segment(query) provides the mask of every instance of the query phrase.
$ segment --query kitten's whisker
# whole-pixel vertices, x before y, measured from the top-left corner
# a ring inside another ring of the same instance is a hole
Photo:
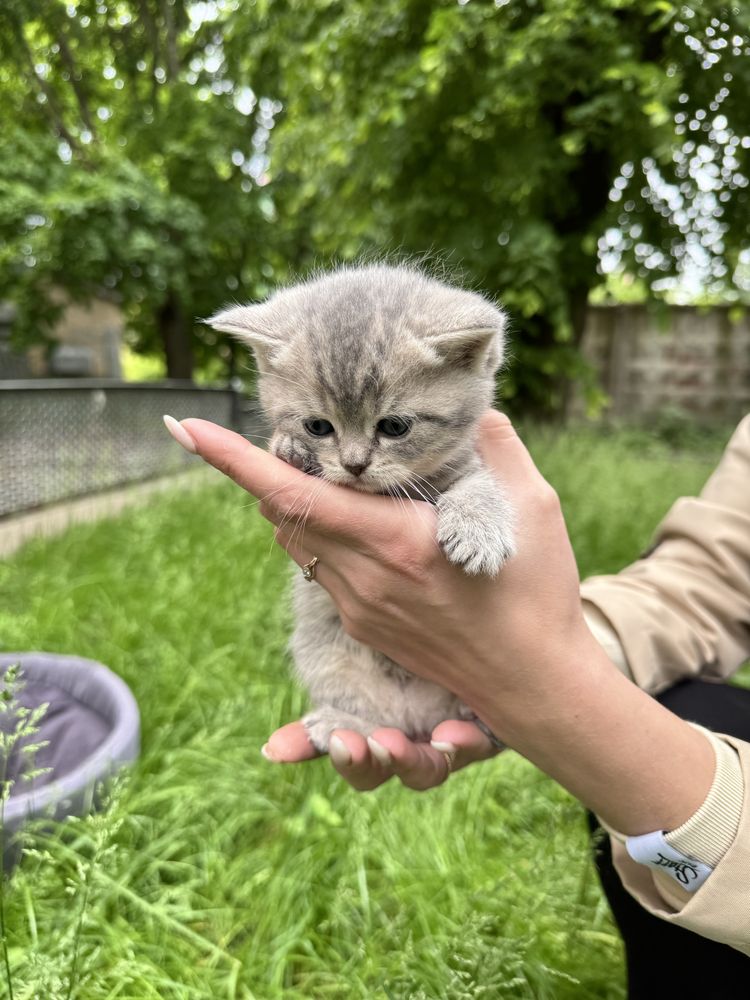
[[[412,482],[409,484],[413,490],[418,496],[420,498],[430,506],[435,506],[422,492],[419,488],[416,483]],[[415,506],[417,510],[415,501],[413,497],[408,498]]]
[[[416,483],[411,483],[411,488],[418,496],[409,498],[413,501],[411,502],[421,501],[427,504],[431,507],[435,507],[433,501],[423,493]]]
[[[404,493],[404,486],[411,486],[417,493],[421,495],[421,491],[417,488],[415,484],[408,479],[404,482],[400,482],[394,477],[390,483],[386,485],[386,489],[389,495],[398,501],[404,513],[407,514],[406,500],[410,503],[418,517],[424,518],[425,514],[424,510],[420,507],[408,493]],[[436,539],[435,543],[437,547]]]
[[[406,507],[404,501],[404,499],[397,481],[394,479],[392,484],[386,484],[385,488],[389,496],[397,501],[405,515],[406,513]]]
[[[292,505],[289,510],[285,513],[280,522],[276,527],[269,552],[272,550],[277,534],[285,528],[290,522],[294,522],[295,526],[291,532],[289,545],[293,541],[296,530],[299,523],[299,512],[305,508],[307,497],[299,497],[297,502]]]
[[[321,492],[320,488],[310,499],[307,509],[304,516],[299,525],[299,544],[301,548],[304,548],[305,540],[305,532],[309,518],[313,511],[314,506]]]
[[[299,532],[299,546],[303,548],[304,540],[304,534],[307,522],[315,504],[326,484],[324,479],[315,491],[308,496],[303,515],[298,520],[296,525],[290,537],[290,544],[294,542],[296,533]]]
[[[428,495],[430,503],[434,505],[440,494],[432,482],[431,482],[416,472],[412,472],[410,476],[413,485],[415,485],[417,480],[422,483]]]
[[[285,490],[291,488],[286,484],[285,484],[267,493],[264,497],[255,499],[249,504],[241,505],[240,509],[249,509],[259,504],[263,500],[267,500],[284,491]]]
[[[423,508],[417,505],[412,497],[407,497],[412,504],[418,517],[423,520],[423,523],[426,523],[425,519],[426,513]],[[422,495],[420,490],[416,483],[410,479],[406,481],[408,485],[412,487],[418,495]],[[440,548],[433,529],[431,534],[435,547],[439,550]],[[433,502],[427,501],[431,507],[435,507]]]
[[[285,512],[277,526],[277,530],[283,530],[289,522],[297,519],[300,511],[304,509],[307,498],[303,496],[298,496],[288,510]]]
[[[294,502],[282,517],[280,522],[277,527],[277,532],[283,530],[289,522],[298,518],[299,512],[305,508],[308,497],[304,495],[298,495]]]
[[[240,436],[247,440],[251,441],[251,443],[255,440],[269,442],[273,437],[264,435],[248,432],[246,433],[242,433]]]

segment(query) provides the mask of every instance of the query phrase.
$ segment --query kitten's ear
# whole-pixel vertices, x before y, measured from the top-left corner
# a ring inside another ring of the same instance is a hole
[[[433,334],[425,338],[425,342],[443,362],[471,371],[493,373],[500,367],[503,359],[503,332],[505,324],[504,317],[500,313],[496,324],[462,328]]]
[[[273,362],[286,344],[285,340],[278,336],[266,304],[237,306],[221,311],[204,321],[215,330],[230,334],[253,349],[260,371],[265,372],[272,366]]]

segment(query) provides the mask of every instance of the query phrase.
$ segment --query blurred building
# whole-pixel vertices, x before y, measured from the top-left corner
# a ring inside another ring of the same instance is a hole
[[[0,380],[36,378],[88,377],[118,379],[122,377],[120,353],[124,323],[121,311],[113,302],[98,300],[89,305],[69,304],[53,332],[55,343],[51,350],[43,346],[33,346],[20,353],[11,348],[10,338],[15,310],[11,304],[0,304]]]

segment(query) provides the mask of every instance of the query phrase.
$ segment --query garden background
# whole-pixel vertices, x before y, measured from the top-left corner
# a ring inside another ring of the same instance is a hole
[[[677,495],[698,491],[750,396],[750,348],[737,354],[731,405],[698,414],[686,394],[682,408],[607,420],[607,393],[581,347],[591,304],[638,303],[657,317],[676,304],[722,308],[729,324],[742,324],[750,289],[748,154],[750,147],[750,22],[746,5],[633,0],[487,2],[232,0],[6,0],[0,15],[0,290],[13,354],[53,357],[60,324],[70,306],[107,302],[123,317],[125,378],[252,390],[250,359],[198,321],[228,300],[254,300],[318,265],[386,254],[425,257],[503,302],[512,319],[512,360],[502,379],[502,403],[517,419],[533,455],[561,496],[582,575],[616,571],[645,548],[655,525]],[[624,996],[621,950],[590,866],[582,808],[511,752],[453,777],[447,785],[421,797],[391,785],[368,797],[351,792],[322,760],[299,768],[274,768],[258,752],[271,729],[301,712],[303,698],[287,678],[287,564],[250,500],[231,485],[196,475],[134,511],[28,544],[0,565],[0,649],[49,649],[108,663],[136,693],[143,717],[143,758],[99,815],[31,836],[22,865],[0,884],[5,984],[15,997],[84,998],[612,998]],[[50,422],[28,427],[26,454],[3,467],[3,383],[0,378],[0,466],[6,479],[35,464],[44,475],[44,437],[60,430]],[[82,421],[64,432],[84,439],[97,428]]]

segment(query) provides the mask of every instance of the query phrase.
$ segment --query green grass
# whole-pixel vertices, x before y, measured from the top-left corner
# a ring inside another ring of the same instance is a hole
[[[219,483],[155,499],[150,506],[112,521],[73,528],[57,540],[33,542],[0,569],[0,641],[4,649],[44,649],[87,656],[104,662],[127,680],[141,705],[144,754],[129,779],[114,788],[108,810],[47,837],[41,832],[6,888],[15,997],[84,1000],[166,998],[360,998],[370,1000],[493,998],[623,998],[622,951],[590,866],[583,811],[567,794],[513,753],[453,776],[446,786],[420,796],[391,783],[371,795],[357,794],[337,778],[325,760],[293,768],[266,763],[258,751],[273,727],[298,715],[304,702],[289,680],[284,644],[290,621],[285,595],[289,569],[268,528],[236,487]],[[699,489],[721,447],[713,438],[687,456],[638,433],[530,433],[533,454],[562,497],[582,574],[615,570],[643,550],[655,524],[676,496]],[[68,980],[75,962],[75,986],[69,994]]]

